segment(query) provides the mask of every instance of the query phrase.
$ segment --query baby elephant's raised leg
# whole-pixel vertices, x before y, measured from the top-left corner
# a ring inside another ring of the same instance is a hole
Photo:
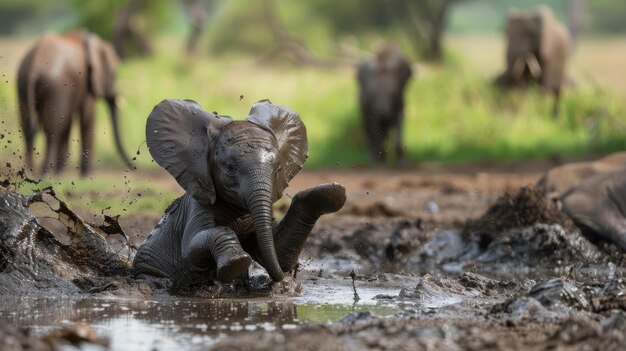
[[[321,215],[336,212],[344,205],[346,199],[345,188],[341,185],[337,183],[330,183],[317,186],[300,192],[294,197],[290,207],[285,216],[278,225],[275,231],[275,245],[278,258],[281,267],[283,271],[287,272],[292,270],[296,264],[304,244],[317,220]]]
[[[183,240],[182,252],[184,260],[188,261],[192,270],[201,271],[215,267],[217,280],[223,282],[230,282],[245,273],[251,263],[251,257],[243,250],[235,233],[231,228],[225,227],[214,227],[216,228],[205,229],[190,235],[188,240]]]

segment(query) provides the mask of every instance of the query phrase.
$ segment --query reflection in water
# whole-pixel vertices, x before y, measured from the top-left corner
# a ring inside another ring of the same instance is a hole
[[[397,311],[397,307],[376,305],[308,304],[297,304],[289,300],[280,301],[219,299],[215,300],[197,299],[173,299],[152,301],[95,299],[3,298],[0,302],[0,321],[30,328],[37,333],[44,333],[55,327],[80,322],[89,323],[99,335],[109,336],[113,350],[149,350],[158,345],[158,350],[190,350],[213,343],[217,338],[234,331],[263,329],[267,330],[292,328],[301,323],[335,321],[351,312],[369,310],[379,315],[387,315]]]

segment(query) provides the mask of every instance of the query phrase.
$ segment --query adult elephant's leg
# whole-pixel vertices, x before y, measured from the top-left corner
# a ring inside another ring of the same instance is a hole
[[[366,135],[370,149],[372,157],[375,162],[385,162],[386,158],[383,148],[383,132],[377,116],[372,113],[368,113],[365,117],[365,123]]]
[[[51,91],[49,95],[41,97],[42,102],[38,110],[41,122],[43,125],[46,136],[46,152],[42,169],[42,173],[47,173],[50,169],[55,170],[62,167],[58,163],[63,156],[61,154],[62,144],[66,135],[69,139],[69,130],[71,125],[72,113],[72,107],[70,103],[70,93],[61,89],[54,89],[50,87]]]
[[[34,122],[31,122],[31,116],[28,114],[34,112],[29,111],[27,106],[25,102],[20,101],[21,126],[24,137],[25,145],[25,162],[27,169],[33,172],[35,171],[33,161],[34,139],[37,129],[37,128]]]
[[[291,205],[285,216],[275,229],[275,242],[276,250],[281,269],[285,272],[291,271],[297,263],[301,251],[314,225],[321,215],[338,211],[344,204],[346,199],[345,188],[341,185],[337,183],[330,183],[317,186],[300,192],[294,197]]]
[[[403,112],[398,113],[398,120],[394,127],[395,146],[396,158],[396,163],[399,164],[404,162],[404,149],[402,140],[402,136],[404,120]]]
[[[235,233],[231,228],[225,227],[216,227],[201,230],[194,233],[185,233],[183,238],[182,249],[183,260],[188,261],[192,270],[199,271],[204,271],[214,267],[216,268],[216,276],[219,281],[226,282],[232,281],[246,272],[251,262],[251,258],[243,249]]]
[[[57,151],[55,165],[55,172],[59,175],[65,167],[67,163],[68,157],[68,147],[70,136],[71,124],[69,124],[66,129],[58,134],[57,143]],[[71,119],[71,115],[69,118]]]
[[[50,133],[46,131],[46,143],[43,163],[41,169],[41,174],[43,175],[47,174],[48,170],[53,166],[53,161],[52,161],[56,154],[56,147],[55,142],[56,144],[55,136]]]
[[[81,106],[80,115],[81,141],[82,151],[80,159],[80,168],[81,176],[86,176],[90,170],[93,149],[94,129],[94,108],[95,102],[93,97],[87,97],[84,102],[82,108]]]
[[[552,114],[554,118],[557,118],[560,110],[560,100],[561,92],[560,88],[556,87],[558,88],[553,89],[554,100],[553,103]]]

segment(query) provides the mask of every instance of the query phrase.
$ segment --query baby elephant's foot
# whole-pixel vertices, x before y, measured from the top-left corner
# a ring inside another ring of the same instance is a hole
[[[234,252],[226,253],[223,254],[218,257],[217,264],[217,280],[226,283],[231,282],[246,273],[252,261],[251,257],[244,251],[233,249]]]
[[[340,183],[327,183],[310,188],[300,192],[295,197],[292,206],[301,206],[314,216],[318,217],[324,214],[333,213],[341,209],[346,201],[346,194],[345,189]]]

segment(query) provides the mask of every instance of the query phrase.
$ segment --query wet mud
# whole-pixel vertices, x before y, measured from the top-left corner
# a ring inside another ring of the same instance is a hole
[[[28,197],[0,191],[1,214],[2,238],[0,284],[0,320],[10,322],[0,329],[5,345],[35,345],[29,349],[50,349],[49,338],[65,340],[61,331],[81,323],[90,324],[94,335],[107,340],[77,342],[113,350],[314,350],[318,349],[347,350],[590,349],[619,350],[626,340],[626,288],[622,252],[615,244],[589,242],[542,189],[531,187],[540,175],[423,175],[419,177],[399,176],[391,180],[369,179],[339,179],[349,188],[348,202],[342,212],[321,219],[307,242],[295,277],[291,277],[281,284],[273,284],[261,268],[252,268],[250,281],[193,287],[174,291],[167,281],[134,280],[128,272],[128,262],[142,237],[134,232],[125,236],[129,226],[146,227],[159,216],[149,214],[117,219],[113,217],[98,225],[86,223],[50,194],[38,194]],[[56,231],[39,212],[40,200],[53,205],[55,221],[63,222]],[[85,261],[84,249],[99,260]],[[327,180],[319,176],[306,175],[315,183]]]

